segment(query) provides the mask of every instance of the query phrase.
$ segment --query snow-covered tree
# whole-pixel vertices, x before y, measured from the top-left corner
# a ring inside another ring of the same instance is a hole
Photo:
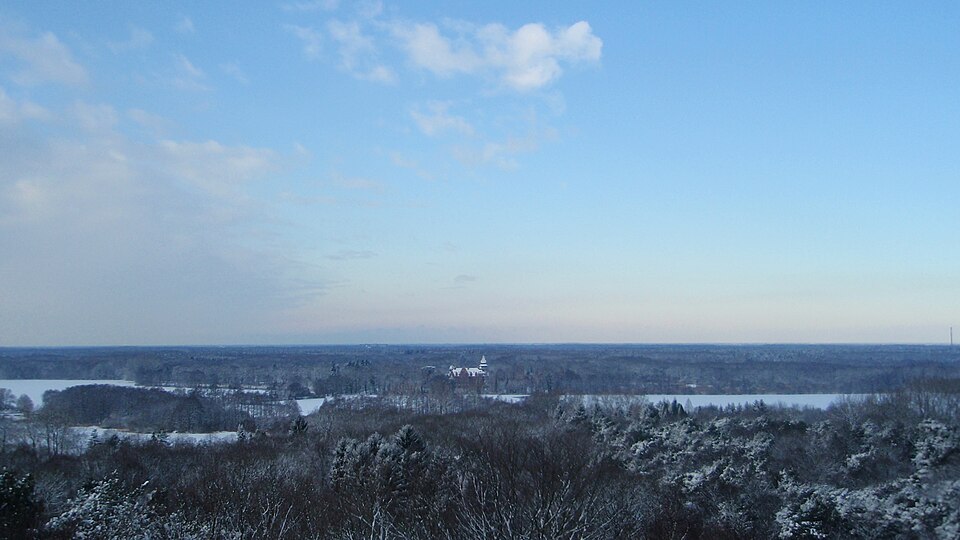
[[[0,473],[0,538],[27,538],[39,523],[39,519],[43,506],[41,502],[37,500],[34,491],[34,481],[30,475],[20,475],[4,468]]]

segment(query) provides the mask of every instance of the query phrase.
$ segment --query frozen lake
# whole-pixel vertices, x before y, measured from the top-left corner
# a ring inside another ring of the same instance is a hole
[[[28,395],[33,402],[35,406],[41,406],[43,393],[49,390],[62,390],[74,386],[82,385],[105,384],[121,386],[135,386],[135,382],[123,380],[79,380],[57,379],[0,379],[0,388],[6,388],[11,390],[14,395],[18,397],[24,394]]]
[[[781,405],[789,407],[808,407],[824,409],[841,398],[862,398],[866,394],[852,394],[826,393],[824,394],[724,394],[702,395],[671,394],[627,395],[599,395],[565,396],[565,399],[572,399],[581,398],[585,405],[591,406],[596,403],[605,404],[633,403],[644,399],[651,403],[658,403],[662,401],[671,402],[675,400],[686,408],[691,408],[710,406],[724,407],[730,405],[749,405],[761,400],[767,405]]]
[[[866,394],[852,394],[827,393],[823,394],[723,394],[701,395],[674,394],[624,395],[565,395],[564,400],[582,400],[585,405],[590,406],[597,404],[609,406],[628,405],[644,401],[651,403],[668,402],[675,400],[686,408],[691,409],[708,406],[725,407],[729,405],[751,405],[758,401],[763,401],[767,406],[806,407],[824,409],[841,398],[861,399]],[[315,412],[326,402],[330,401],[332,397],[301,399],[297,400],[303,415]],[[482,394],[483,398],[517,404],[529,397],[523,394]],[[360,396],[351,395],[340,398],[354,399]]]
[[[809,407],[824,409],[842,397],[859,398],[864,394],[823,393],[825,394],[722,394],[700,395],[674,394],[626,395],[568,395],[563,398],[567,400],[581,399],[585,405],[591,406],[596,403],[612,405],[633,403],[643,400],[653,403],[675,400],[685,407],[719,406],[752,404],[761,400],[768,405],[782,404],[786,406]],[[49,390],[59,390],[78,385],[106,384],[121,386],[136,386],[133,381],[119,380],[34,379],[0,379],[0,388],[9,388],[17,398],[23,394],[28,395],[37,407],[41,405],[43,393]],[[358,394],[332,397],[296,399],[303,415],[314,412],[331,399],[357,399],[366,396]],[[517,404],[525,399],[527,395],[507,395],[485,394],[485,398]],[[171,387],[167,390],[177,390]]]

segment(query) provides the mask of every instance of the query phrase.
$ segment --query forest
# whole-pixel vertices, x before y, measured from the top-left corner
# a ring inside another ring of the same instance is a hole
[[[6,394],[0,419],[0,538],[210,539],[509,538],[545,539],[712,538],[951,538],[960,537],[960,372],[950,350],[847,348],[832,356],[819,347],[718,347],[606,348],[578,346],[493,349],[487,381],[513,380],[515,370],[542,367],[528,378],[533,392],[516,404],[482,398],[486,383],[464,387],[444,377],[441,365],[466,365],[475,352],[451,347],[380,351],[312,349],[318,357],[303,358],[288,349],[291,376],[283,378],[284,359],[258,351],[227,350],[211,361],[212,350],[112,350],[102,353],[49,350],[4,352],[0,367],[32,374],[124,376],[154,372],[166,384],[190,371],[196,386],[192,390],[84,385],[48,392],[36,406]],[[784,367],[777,379],[788,389],[804,389],[813,380],[833,390],[848,378],[884,389],[839,400],[826,409],[783,407],[758,401],[745,405],[686,408],[683,403],[617,399],[583,400],[573,389],[661,388],[684,383],[704,363],[721,375],[713,385],[701,375],[696,386],[769,388],[743,366],[757,364],[761,373]],[[338,394],[334,382],[373,373],[366,399],[331,399],[314,413],[302,417],[289,394]],[[176,431],[234,431],[229,442],[184,442],[173,438]],[[889,369],[900,369],[899,377],[881,384],[872,378]],[[806,365],[807,377],[790,384],[797,364]],[[550,391],[543,387],[543,371],[558,374]],[[127,430],[150,433],[141,439],[122,436]],[[655,367],[661,379],[642,378]]]
[[[624,407],[585,407],[544,395],[517,405],[492,403],[487,409],[429,416],[395,408],[323,408],[319,414],[274,422],[227,445],[171,445],[159,437],[143,444],[112,438],[95,441],[82,453],[64,453],[22,446],[5,449],[0,484],[0,536],[7,538],[778,538],[956,538],[960,531],[960,387],[955,380],[918,383],[899,392],[838,404],[825,411],[776,408],[757,403],[749,407],[707,408],[687,411],[677,402]]]

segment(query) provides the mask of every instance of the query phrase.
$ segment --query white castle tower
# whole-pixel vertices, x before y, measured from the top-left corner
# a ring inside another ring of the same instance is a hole
[[[479,369],[481,373],[485,373],[487,369],[488,365],[484,354],[481,358],[479,365]]]

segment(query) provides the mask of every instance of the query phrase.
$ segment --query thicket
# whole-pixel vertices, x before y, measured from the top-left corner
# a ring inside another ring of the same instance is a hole
[[[160,431],[206,432],[222,430],[234,431],[238,424],[251,421],[250,415],[237,409],[224,407],[221,400],[210,399],[195,392],[184,395],[178,395],[158,389],[126,387],[106,385],[79,385],[60,391],[49,391],[44,394],[43,407],[39,414],[46,419],[56,419],[64,425],[130,429],[137,431]]]

